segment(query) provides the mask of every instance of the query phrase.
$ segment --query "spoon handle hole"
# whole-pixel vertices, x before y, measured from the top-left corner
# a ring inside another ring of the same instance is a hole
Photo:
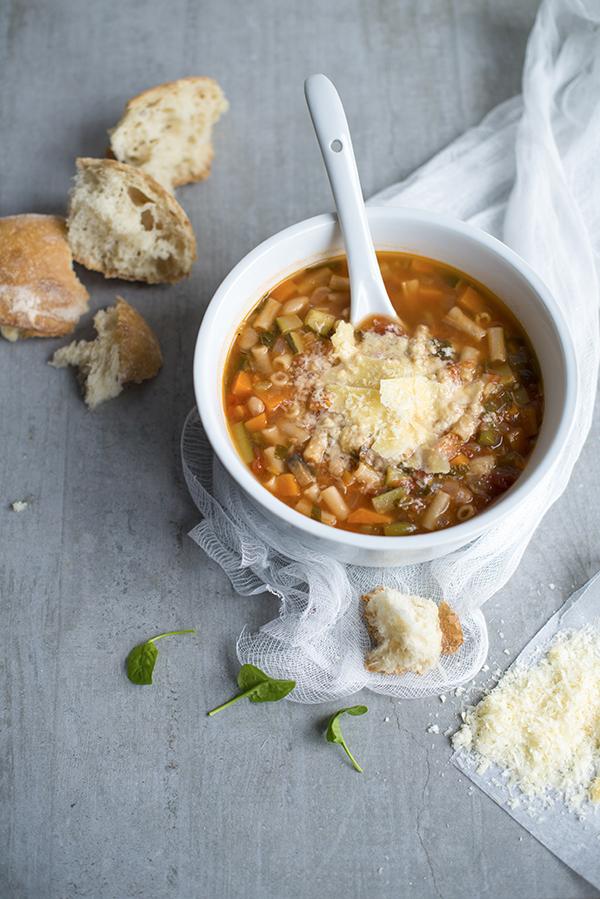
[[[330,148],[333,152],[337,153],[341,152],[343,148],[343,144],[341,140],[337,139],[335,139],[330,143]]]

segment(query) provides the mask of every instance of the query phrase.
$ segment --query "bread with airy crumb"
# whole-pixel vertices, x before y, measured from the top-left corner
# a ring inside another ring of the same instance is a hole
[[[88,306],[88,292],[74,272],[64,219],[51,215],[23,214],[0,218],[0,333],[8,340],[31,337],[57,337],[71,333]]]
[[[365,662],[367,670],[378,673],[400,675],[410,672],[421,675],[438,665],[441,655],[456,652],[463,643],[462,630],[459,619],[446,602],[438,607],[431,599],[403,594],[391,588],[380,587],[361,597],[364,618],[374,646],[367,656]]]
[[[109,132],[111,150],[117,160],[135,166],[148,173],[169,190],[184,184],[205,179],[209,175],[214,152],[212,144],[212,127],[227,110],[229,105],[218,83],[210,77],[187,77],[151,88],[129,100],[118,124]]]
[[[94,325],[98,336],[92,341],[75,341],[55,352],[50,364],[59,368],[71,365],[77,367],[85,401],[91,409],[121,393],[124,385],[131,382],[140,383],[155,376],[162,365],[162,356],[158,339],[143,317],[121,297],[117,297],[116,305],[100,311],[94,316]]]
[[[106,277],[150,283],[173,283],[188,275],[196,256],[196,241],[190,221],[182,208],[172,195],[148,174],[131,166],[109,159],[78,158],[74,187],[71,193],[67,223],[69,244],[74,258],[88,269],[100,272]]]

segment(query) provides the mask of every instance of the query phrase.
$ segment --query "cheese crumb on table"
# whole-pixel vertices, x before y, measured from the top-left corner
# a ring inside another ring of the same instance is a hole
[[[529,667],[517,663],[477,706],[466,711],[463,725],[452,738],[453,748],[472,751],[480,767],[494,764],[501,768],[508,783],[517,787],[529,799],[539,798],[550,804],[558,794],[572,809],[580,809],[586,800],[600,801],[600,630],[587,627],[579,630],[560,632],[543,655]]]

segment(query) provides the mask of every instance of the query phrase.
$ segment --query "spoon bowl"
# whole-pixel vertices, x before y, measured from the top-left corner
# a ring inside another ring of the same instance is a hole
[[[370,231],[348,124],[341,100],[333,83],[324,74],[315,74],[305,80],[305,96],[330,183],[347,254],[350,285],[351,308],[350,319],[355,328],[368,317],[381,316],[396,319],[397,315],[387,293],[381,274]]]

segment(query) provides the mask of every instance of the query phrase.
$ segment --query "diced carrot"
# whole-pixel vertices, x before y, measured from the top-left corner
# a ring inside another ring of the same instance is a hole
[[[232,393],[237,397],[245,397],[250,395],[253,391],[251,377],[247,371],[243,370],[237,372],[232,383],[231,388]]]
[[[245,424],[246,429],[250,432],[254,432],[259,431],[263,429],[267,426],[267,418],[264,412],[246,421]]]
[[[485,301],[479,292],[470,286],[467,286],[460,295],[458,299],[458,305],[467,311],[476,314],[485,310]]]
[[[271,389],[262,394],[262,399],[265,405],[267,412],[271,413],[277,409],[285,400],[289,398],[289,391],[276,391]]]
[[[349,514],[346,521],[350,524],[362,525],[379,524],[383,525],[392,523],[393,519],[390,515],[376,512],[367,508],[358,508]]]
[[[245,407],[241,405],[236,405],[232,408],[231,413],[233,417],[236,421],[241,421],[245,417],[246,413]]]
[[[270,295],[280,302],[284,302],[292,297],[297,291],[296,285],[291,281],[285,281],[270,292]]]
[[[294,498],[300,496],[301,492],[295,477],[290,473],[278,475],[275,487],[275,494],[280,498]]]
[[[343,482],[346,486],[348,486],[352,483],[354,479],[352,474],[348,471],[344,471],[341,478]]]
[[[464,465],[468,465],[469,460],[467,456],[463,453],[459,453],[449,460],[452,467]]]

